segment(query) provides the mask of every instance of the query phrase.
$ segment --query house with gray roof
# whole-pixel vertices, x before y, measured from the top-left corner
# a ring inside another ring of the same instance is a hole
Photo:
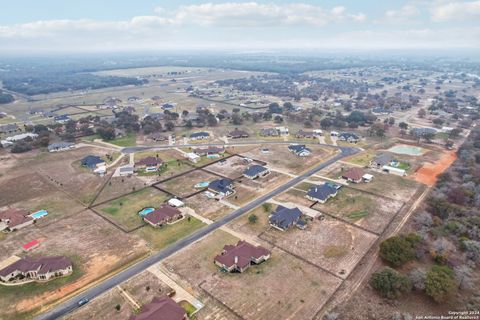
[[[300,157],[305,157],[310,155],[311,154],[311,150],[304,145],[291,145],[289,146],[288,147],[289,151]]]
[[[370,162],[369,167],[379,169],[383,167],[385,165],[389,165],[393,158],[390,154],[386,153],[376,156],[374,159],[373,158]]]
[[[75,148],[75,144],[70,142],[59,142],[57,143],[53,143],[48,146],[48,151],[51,152],[57,152],[70,150],[74,148]]]
[[[306,196],[307,199],[321,203],[325,203],[327,200],[336,196],[338,192],[338,189],[333,185],[328,183],[324,183],[326,184],[312,186],[309,190]]]
[[[250,179],[256,179],[260,177],[263,177],[269,174],[270,173],[269,169],[263,166],[259,165],[253,165],[249,167],[243,172],[243,176]]]
[[[234,185],[232,180],[226,178],[222,178],[213,181],[209,183],[208,188],[208,190],[215,193],[219,196],[223,198],[228,196],[234,193]]]
[[[279,205],[273,213],[269,218],[269,224],[273,227],[279,230],[284,231],[297,224],[300,220],[302,213],[299,208],[287,208]]]

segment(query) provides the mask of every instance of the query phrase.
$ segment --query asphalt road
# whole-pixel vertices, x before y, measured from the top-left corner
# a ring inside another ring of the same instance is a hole
[[[69,313],[78,308],[78,301],[84,298],[91,300],[134,276],[160,261],[165,259],[173,254],[235,219],[283,192],[326,167],[343,158],[357,153],[359,149],[347,147],[339,147],[341,153],[317,166],[305,173],[291,180],[274,190],[260,197],[217,221],[198,230],[194,233],[182,239],[153,255],[106,280],[88,289],[80,295],[74,297],[59,305],[50,311],[34,319],[43,320],[57,319]]]

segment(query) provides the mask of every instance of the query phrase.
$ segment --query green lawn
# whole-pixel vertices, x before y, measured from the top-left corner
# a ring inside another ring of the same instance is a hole
[[[122,147],[135,146],[136,144],[136,134],[132,133],[129,133],[124,136],[125,137],[117,138],[106,142]]]
[[[398,169],[402,169],[406,171],[408,171],[410,169],[410,165],[409,164],[404,162],[400,162],[398,166],[397,167]]]
[[[355,211],[357,212],[353,212],[346,216],[351,220],[358,220],[365,217],[369,215],[369,212],[367,211]]]
[[[180,301],[179,305],[185,310],[189,318],[196,310],[196,308],[191,304],[187,301],[185,300],[181,301]]]
[[[157,208],[167,200],[168,196],[162,192],[159,191],[152,188],[146,188],[99,206],[99,211],[106,214],[106,217],[122,225],[127,229],[131,229],[143,225],[143,219],[137,214],[141,209],[147,207],[153,207]]]
[[[161,228],[155,228],[149,225],[133,232],[138,235],[147,241],[151,245],[154,250],[160,250],[177,241],[191,234],[205,225],[204,223],[194,217],[190,217],[190,219],[186,218],[173,224],[165,226]]]
[[[375,153],[372,151],[365,151],[353,156],[353,157],[347,159],[346,162],[347,162],[358,165],[364,166],[368,166],[371,160],[375,157]]]
[[[100,136],[97,134],[93,134],[95,135],[86,136],[81,138],[80,140],[83,141],[91,142],[96,139],[100,139]]]

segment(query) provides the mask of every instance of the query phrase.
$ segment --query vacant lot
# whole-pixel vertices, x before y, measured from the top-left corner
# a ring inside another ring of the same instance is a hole
[[[344,161],[355,165],[359,165],[365,167],[369,165],[371,160],[376,156],[376,152],[370,150],[368,151],[364,151],[352,156],[345,159]]]
[[[195,184],[202,182],[211,182],[219,177],[208,172],[201,170],[197,170],[192,172],[189,172],[183,175],[167,181],[157,184],[158,187],[171,193],[181,198],[185,197],[202,189],[195,188]]]
[[[268,218],[271,213],[275,210],[277,206],[275,204],[267,203],[252,210],[246,214],[239,217],[230,223],[229,226],[233,229],[240,232],[248,235],[257,236],[263,232],[270,227]],[[248,218],[250,215],[254,215],[258,218],[255,223],[251,223]]]
[[[224,216],[233,210],[220,202],[213,199],[208,199],[202,192],[185,200],[187,206],[193,209],[198,214],[204,217],[214,221]]]
[[[137,259],[146,254],[147,250],[145,241],[137,237],[124,234],[107,222],[90,211],[83,211],[82,213],[70,216],[53,223],[23,229],[9,235],[8,241],[2,241],[2,250],[0,250],[0,261],[13,254],[22,255],[21,246],[35,239],[42,243],[32,251],[31,255],[64,255],[73,258],[75,272],[73,276],[51,281],[46,286],[35,284],[13,288],[4,291],[0,300],[0,309],[5,310],[0,319],[12,317],[14,312],[31,312],[40,308],[81,288],[95,280]]]
[[[249,164],[241,157],[237,156],[232,157],[228,158],[223,162],[219,162],[209,165],[203,169],[231,179],[236,179],[242,176],[244,170],[248,168]]]
[[[138,177],[134,176],[127,177],[112,177],[109,182],[108,182],[95,200],[94,204],[98,204],[118,197],[128,193],[134,192],[135,190],[139,190],[146,187],[148,184]]]
[[[263,192],[261,193],[266,193],[271,190],[283,184],[288,181],[290,177],[284,174],[277,172],[272,172],[264,177],[258,178],[253,180],[246,178],[242,178],[237,182],[241,181],[241,185],[249,188],[253,188],[255,190]]]
[[[241,274],[224,274],[213,263],[213,257],[220,252],[225,244],[234,244],[239,240],[221,231],[216,231],[201,242],[196,243],[184,251],[168,259],[164,264],[189,284],[194,286],[198,286],[223,303],[245,319],[284,319],[286,313],[290,315],[289,319],[307,319],[312,317],[328,298],[339,284],[342,281],[278,249],[273,249],[272,258],[266,262],[253,267]],[[284,286],[287,278],[296,285]]]
[[[143,219],[138,214],[139,211],[146,207],[152,207],[157,208],[163,204],[168,199],[168,195],[154,188],[146,188],[95,207],[95,210],[103,215],[108,219],[111,220],[120,225],[127,230],[131,230],[144,224]]]
[[[133,232],[139,236],[146,240],[152,250],[157,251],[162,249],[182,238],[192,233],[206,224],[197,219],[192,217],[187,217],[182,220],[170,225],[167,225],[161,228],[154,228],[149,225],[147,225]]]
[[[285,250],[293,253],[314,264],[342,277],[346,277],[351,272],[355,266],[371,246],[377,237],[372,234],[332,218],[327,217],[322,221],[316,220],[310,223],[306,230],[300,230],[296,228],[292,228],[284,232],[272,228],[265,231],[260,237]]]
[[[291,174],[298,174],[309,169],[315,165],[320,163],[333,154],[335,150],[312,145],[307,146],[309,147],[313,153],[307,157],[299,157],[290,152],[287,145],[266,145],[251,150],[251,151],[243,153],[242,155],[256,160],[267,162],[268,166],[282,172],[287,172]],[[266,155],[260,151],[264,148],[270,149]]]
[[[306,194],[306,190],[301,189],[303,185],[302,184],[298,185],[297,185],[283,193],[273,198],[276,200],[280,202],[288,202],[297,203],[301,205],[309,207],[314,203],[306,198],[305,199]]]
[[[235,183],[235,193],[227,198],[225,200],[235,205],[240,206],[245,204],[253,200],[262,194],[262,191],[256,190],[255,188],[243,186],[241,184]]]
[[[400,208],[403,202],[390,200],[359,191],[354,189],[343,187],[335,198],[328,200],[325,204],[317,203],[313,208],[322,212],[338,217],[356,224],[374,232],[381,233]]]

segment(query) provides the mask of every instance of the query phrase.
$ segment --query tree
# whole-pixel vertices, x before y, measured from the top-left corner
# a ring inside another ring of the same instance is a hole
[[[439,118],[436,118],[432,120],[432,123],[438,126],[441,126],[444,122],[444,120]]]
[[[121,305],[119,304],[118,303],[115,307],[116,310],[119,311],[121,310]]]
[[[452,129],[449,133],[449,138],[451,139],[455,139],[459,137],[462,132],[462,129],[459,128],[456,128]]]
[[[275,123],[279,124],[283,122],[283,117],[279,116],[281,115],[276,115],[278,116],[275,116],[274,121]]]
[[[27,152],[32,150],[32,146],[28,143],[26,142],[16,142],[11,149],[11,153],[22,153]]]
[[[381,296],[392,299],[400,297],[402,294],[407,292],[411,290],[411,284],[409,279],[405,276],[400,274],[396,271],[390,267],[386,267],[381,270],[374,273],[370,279],[370,283],[372,286]]]
[[[405,122],[400,122],[399,125],[400,128],[404,130],[407,130],[408,128],[408,124]]]
[[[233,113],[231,119],[232,123],[235,125],[241,125],[243,122],[243,118],[237,113]]]
[[[249,222],[253,224],[257,222],[258,218],[255,214],[251,214],[248,218]]]
[[[104,126],[98,127],[96,131],[103,140],[111,140],[115,138],[115,129],[113,126],[107,125],[109,126]]]
[[[167,131],[173,131],[175,126],[173,122],[169,121],[170,122],[165,123],[165,127]]]
[[[425,282],[425,288],[426,294],[433,298],[437,302],[443,302],[456,291],[456,282],[454,278],[454,271],[447,266],[441,266],[435,265],[427,274]]]
[[[380,245],[380,257],[385,261],[397,267],[402,265],[406,262],[413,260],[415,257],[415,251],[412,242],[408,241],[405,236],[394,236],[383,241]]]
[[[320,126],[323,128],[321,129],[327,130],[332,124],[331,120],[327,118],[325,118],[320,121]]]
[[[418,110],[417,116],[420,118],[424,118],[426,116],[426,112],[425,109],[422,108]]]
[[[262,206],[263,210],[266,212],[271,212],[272,209],[272,205],[269,203],[264,203]]]
[[[212,127],[217,125],[218,123],[217,119],[216,118],[213,114],[209,114],[207,117],[207,122],[208,126]]]

